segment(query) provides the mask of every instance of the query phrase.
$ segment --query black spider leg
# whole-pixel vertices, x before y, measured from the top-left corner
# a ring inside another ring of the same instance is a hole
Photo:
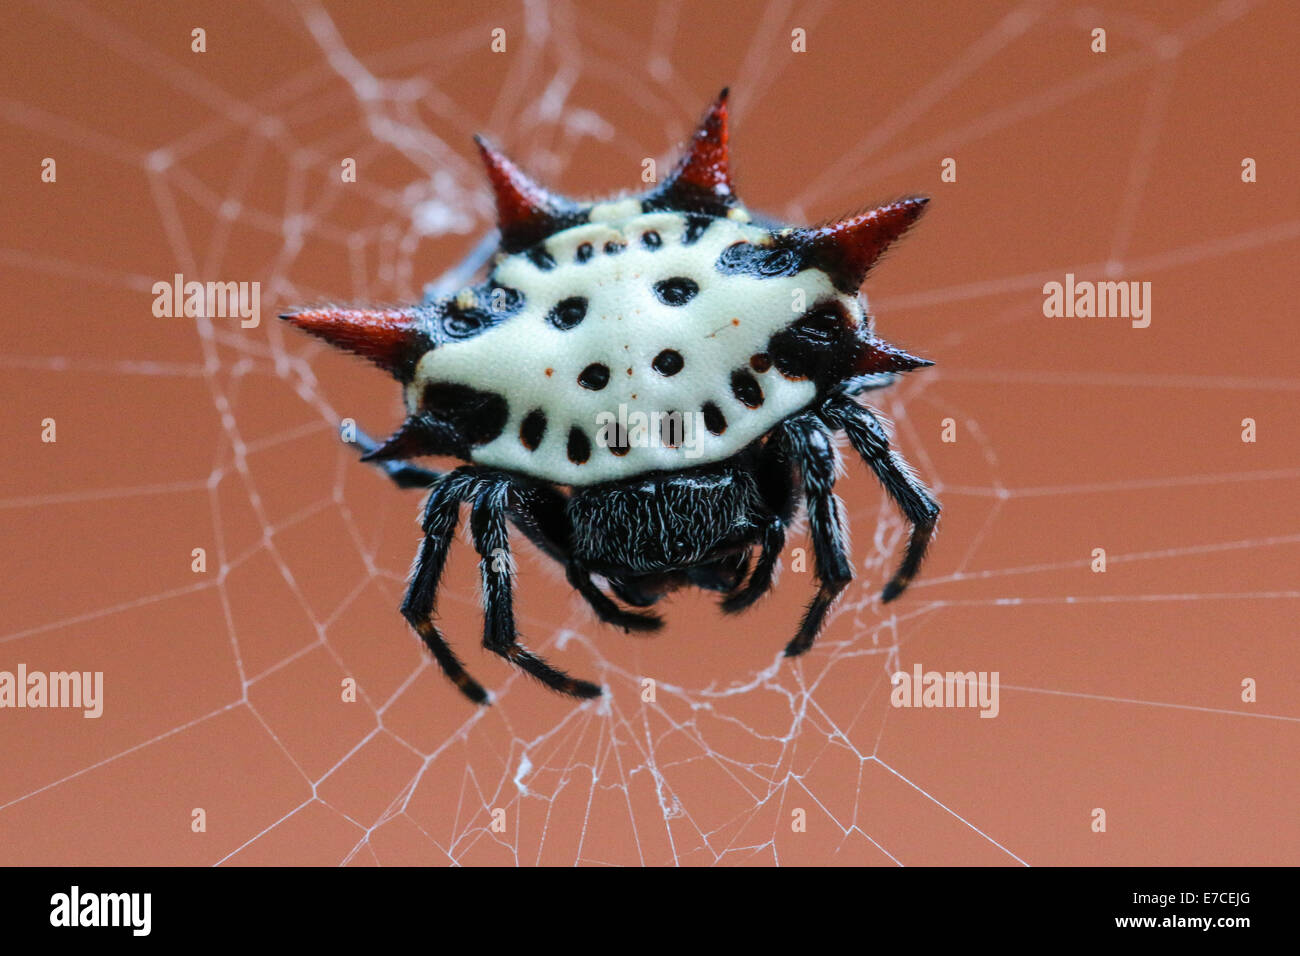
[[[787,525],[793,514],[796,503],[796,490],[789,460],[781,442],[773,440],[764,445],[758,465],[759,484],[768,512],[760,534],[760,554],[752,574],[743,587],[730,595],[720,603],[725,613],[736,613],[748,608],[771,589],[777,565],[785,545]]]
[[[898,597],[917,573],[934,532],[941,509],[928,490],[901,456],[891,450],[885,430],[878,418],[868,409],[847,397],[837,396],[828,400],[821,409],[822,418],[832,427],[844,430],[854,448],[871,468],[912,526],[905,555],[897,571],[882,592],[882,602],[888,602]]]
[[[634,578],[607,577],[607,581],[612,592],[621,600],[630,605],[638,607],[649,607],[656,603],[663,597],[663,593],[645,588],[642,582]]]
[[[709,562],[693,566],[685,571],[688,578],[695,586],[703,589],[726,593],[737,591],[749,573],[752,555],[749,547]]]
[[[512,485],[508,503],[510,520],[536,547],[553,560],[561,564],[568,563],[570,551],[565,513],[566,500],[562,493],[552,487],[540,484],[525,483],[517,480]]]
[[[435,611],[437,589],[459,518],[459,505],[466,501],[474,502],[470,525],[480,555],[485,614],[484,645],[559,691],[578,697],[599,696],[600,688],[583,681],[575,681],[518,645],[514,628],[511,584],[512,566],[505,523],[509,484],[505,478],[481,476],[475,468],[467,467],[445,475],[434,487],[426,504],[423,525],[425,536],[401,611],[431,651],[444,672],[466,696],[477,703],[488,703],[488,695],[481,685],[471,678],[432,622]]]
[[[432,486],[444,473],[427,469],[399,460],[371,460],[367,462],[382,469],[399,488],[406,489],[415,488],[426,489]],[[348,443],[362,451],[363,455],[369,454],[378,448],[380,444],[358,428],[355,441]]]
[[[587,681],[575,679],[519,645],[513,611],[512,579],[513,572],[507,523],[510,494],[509,480],[504,478],[484,479],[484,485],[474,499],[471,516],[472,537],[480,558],[484,612],[484,647],[506,659],[557,692],[580,699],[601,696],[601,687]]]
[[[478,485],[471,470],[461,469],[444,476],[433,488],[426,503],[422,527],[425,535],[401,609],[403,615],[425,643],[444,672],[463,694],[479,705],[488,703],[488,695],[482,686],[471,678],[432,621],[435,611],[437,590],[459,517],[459,507],[462,501],[472,498]]]
[[[735,613],[745,610],[771,589],[776,568],[785,545],[785,523],[777,516],[770,516],[762,529],[760,541],[760,555],[751,575],[742,588],[727,596],[720,604],[725,613]]]
[[[565,498],[556,490],[538,485],[529,487],[515,485],[509,500],[509,518],[528,539],[548,556],[565,566],[567,580],[587,602],[599,619],[628,631],[645,632],[660,629],[663,622],[657,615],[629,612],[620,608],[597,588],[588,572],[573,559],[567,533],[567,526],[563,521],[565,513]]]
[[[814,416],[806,415],[786,421],[775,437],[781,442],[801,475],[814,555],[814,572],[819,588],[807,608],[798,632],[785,649],[786,656],[799,656],[810,648],[822,626],[827,613],[839,594],[853,578],[852,568],[849,562],[839,503],[833,491],[838,456],[828,431]]]
[[[609,624],[623,628],[627,632],[644,633],[659,630],[664,624],[659,616],[650,612],[633,612],[621,608],[598,588],[592,579],[591,573],[579,563],[571,559],[566,564],[566,576],[570,584],[587,602],[599,619]]]

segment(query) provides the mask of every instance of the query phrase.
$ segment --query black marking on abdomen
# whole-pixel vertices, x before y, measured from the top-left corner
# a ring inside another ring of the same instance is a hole
[[[585,464],[590,457],[591,447],[590,441],[585,433],[575,425],[570,428],[567,444],[567,453],[569,460],[575,464]]]
[[[673,411],[660,414],[660,443],[666,447],[673,448],[679,447],[684,436],[684,416],[679,412]]]
[[[713,222],[713,217],[696,214],[686,216],[686,223],[682,241],[682,245],[691,245],[698,241]]]
[[[764,401],[764,397],[762,389],[758,382],[747,369],[737,369],[731,373],[731,385],[732,391],[736,398],[748,407],[752,409],[760,407]]]
[[[730,245],[722,251],[715,265],[716,270],[725,275],[751,275],[757,278],[771,278],[795,275],[804,268],[801,257],[795,250],[777,245],[769,246],[758,246],[746,240]]]
[[[662,239],[659,233],[653,230],[649,230],[642,234],[641,239],[641,243],[645,248],[653,251],[661,247],[662,243]]]
[[[795,381],[812,379],[821,389],[852,374],[853,361],[858,351],[858,338],[855,324],[844,304],[836,300],[827,300],[816,304],[788,326],[772,336],[768,348],[777,369],[785,378]]]
[[[616,456],[621,457],[625,456],[630,449],[628,434],[628,430],[616,422],[611,426],[613,432],[612,436],[606,445],[609,451]]]
[[[604,244],[603,249],[606,255],[617,255],[626,249],[626,244],[615,240],[610,240]]]
[[[496,393],[480,391],[464,385],[445,383],[432,383],[425,387],[421,412],[450,426],[467,448],[486,444],[501,435],[508,418],[508,404],[504,397]]]
[[[583,243],[576,248],[575,258],[578,263],[584,263],[590,260],[594,254],[594,249],[591,243]]]
[[[520,290],[490,282],[470,290],[474,297],[474,305],[463,309],[456,296],[448,300],[441,307],[441,327],[446,336],[452,339],[466,339],[478,335],[507,318],[518,313],[524,307],[525,297]]]
[[[714,435],[721,435],[726,431],[727,423],[725,416],[719,407],[711,401],[704,403],[701,410],[703,414],[706,428]]]
[[[493,314],[498,319],[514,315],[523,309],[525,302],[525,297],[522,291],[491,281],[488,286],[487,295],[488,300],[487,307]]]
[[[665,305],[677,307],[684,306],[699,293],[699,286],[695,281],[687,277],[675,276],[654,283],[653,290],[659,301]]]
[[[588,305],[587,298],[575,296],[560,301],[551,309],[547,316],[547,322],[557,329],[564,331],[570,330],[582,322],[586,315]]]
[[[526,258],[536,266],[540,271],[549,271],[555,268],[556,264],[555,260],[543,245],[539,244],[529,249],[525,254]]]
[[[665,349],[658,354],[652,362],[652,366],[655,371],[665,376],[672,376],[681,371],[684,366],[684,359],[678,351],[671,349]]]
[[[547,425],[547,419],[545,413],[542,409],[532,409],[524,419],[520,427],[520,441],[530,451],[535,451],[542,441],[544,437]]]
[[[608,367],[600,363],[593,363],[584,368],[577,378],[578,384],[584,388],[595,391],[602,390],[608,383],[610,375]]]

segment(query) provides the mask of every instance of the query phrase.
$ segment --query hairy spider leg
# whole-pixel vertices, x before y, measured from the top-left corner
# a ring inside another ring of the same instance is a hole
[[[514,487],[510,500],[509,519],[544,553],[565,566],[567,580],[584,599],[601,621],[623,628],[627,632],[648,632],[661,629],[663,622],[657,615],[628,612],[620,608],[596,587],[588,571],[573,559],[568,538],[567,526],[564,522],[566,499],[560,492],[546,486],[537,485],[526,487]],[[560,524],[548,521],[548,517],[559,520]]]
[[[570,677],[518,645],[513,616],[511,577],[513,572],[505,523],[509,481],[498,476],[482,476],[476,468],[464,467],[443,476],[431,492],[425,508],[424,539],[401,610],[452,682],[474,703],[487,704],[490,698],[482,686],[472,679],[432,622],[436,607],[436,592],[459,518],[459,506],[472,501],[471,531],[481,559],[484,611],[484,645],[559,692],[581,698],[597,697],[602,691],[596,685]]]
[[[663,621],[657,616],[624,611],[596,588],[588,573],[577,568],[571,561],[568,547],[546,528],[544,513],[548,510],[557,515],[564,515],[564,499],[558,492],[539,487],[511,488],[509,518],[530,541],[551,558],[565,565],[569,581],[586,601],[600,620],[620,627],[629,632],[647,632],[661,629]],[[422,468],[401,460],[369,459],[369,463],[380,467],[398,487],[404,489],[428,489],[446,473]],[[356,441],[351,443],[366,455],[379,448],[379,443],[358,429]]]
[[[631,613],[621,609],[595,586],[588,571],[575,562],[572,557],[564,515],[566,500],[562,493],[544,485],[518,482],[503,474],[500,479],[509,483],[508,518],[541,551],[565,567],[567,580],[586,601],[600,620],[622,628],[628,632],[647,632],[661,629],[663,621],[656,615]]]
[[[779,428],[774,438],[782,444],[801,477],[814,555],[814,574],[819,589],[808,606],[798,632],[785,649],[786,656],[793,657],[804,653],[812,646],[835,599],[854,577],[847,555],[847,548],[839,500],[833,490],[839,457],[827,428],[812,414],[805,414],[789,420]]]
[[[769,518],[763,528],[760,543],[760,556],[749,579],[742,587],[726,597],[720,604],[725,613],[737,613],[749,607],[770,590],[773,584],[775,571],[785,544],[785,522],[777,515]]]
[[[546,556],[563,565],[569,560],[570,549],[565,514],[566,498],[561,492],[549,486],[520,480],[502,472],[500,479],[510,482],[510,493],[508,501],[508,517],[518,530]]]
[[[444,672],[463,694],[476,703],[485,704],[489,702],[488,694],[481,685],[471,678],[431,620],[435,611],[437,590],[459,517],[459,507],[462,501],[472,499],[476,489],[473,477],[458,470],[442,477],[427,498],[422,526],[425,536],[416,560],[401,612],[425,643]]]
[[[715,560],[702,563],[686,569],[685,573],[690,582],[698,588],[726,593],[734,592],[741,586],[749,572],[752,558],[751,548],[747,547],[743,550],[727,554]]]
[[[873,471],[912,527],[905,555],[897,571],[882,592],[882,602],[889,602],[901,594],[918,571],[934,532],[941,510],[940,506],[903,457],[890,449],[887,435],[881,422],[870,410],[847,397],[837,396],[827,401],[822,410],[823,419],[834,428],[844,430],[854,448]]]
[[[606,577],[611,590],[621,601],[636,607],[649,607],[661,600],[667,591],[649,586],[647,581],[640,577],[634,578]],[[655,575],[656,580],[665,580],[668,575]]]
[[[523,534],[548,556],[565,566],[567,580],[586,601],[600,620],[620,627],[629,632],[648,632],[660,629],[663,622],[657,615],[631,613],[620,608],[596,587],[588,572],[573,560],[564,521],[566,498],[559,492],[546,486],[511,484],[508,517]]]
[[[787,525],[793,516],[797,503],[796,487],[789,460],[780,442],[768,441],[763,448],[758,466],[759,485],[770,515],[761,529],[759,558],[749,579],[744,585],[722,601],[721,606],[725,613],[737,613],[748,608],[771,589],[781,554],[785,545]]]
[[[606,578],[611,591],[622,601],[636,607],[648,607],[655,604],[670,592],[688,584],[703,589],[729,594],[740,588],[749,572],[752,555],[749,547],[673,571],[623,578],[611,575]]]
[[[555,691],[580,699],[600,696],[602,692],[598,685],[572,677],[551,665],[519,644],[513,612],[513,564],[511,560],[507,520],[508,502],[510,491],[508,479],[498,478],[484,480],[473,502],[470,523],[473,540],[480,557],[484,619],[483,646],[514,664]]]
[[[570,560],[566,565],[566,576],[571,586],[582,595],[594,612],[602,621],[622,628],[629,633],[645,633],[659,630],[663,625],[662,619],[653,613],[628,611],[621,608],[598,588],[592,579],[591,574],[577,562]]]

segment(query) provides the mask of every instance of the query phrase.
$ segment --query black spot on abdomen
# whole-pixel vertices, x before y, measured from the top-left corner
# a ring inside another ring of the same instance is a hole
[[[772,278],[796,275],[803,267],[802,258],[794,249],[778,246],[758,246],[745,240],[733,244],[722,251],[715,265],[716,270],[725,275],[751,275],[757,278]]]
[[[684,438],[685,423],[682,415],[678,410],[661,414],[659,425],[660,431],[660,441],[663,446],[671,448],[678,448]]]
[[[655,283],[653,287],[654,292],[659,301],[666,305],[677,307],[685,305],[699,293],[699,286],[695,281],[689,278],[677,276],[665,279]]]
[[[750,408],[758,408],[764,403],[764,397],[762,388],[752,374],[747,369],[736,369],[731,376],[731,388],[734,396],[745,405]]]
[[[713,217],[696,214],[691,214],[686,217],[686,223],[682,240],[682,245],[691,245],[699,240],[712,223]]]
[[[608,439],[604,443],[610,452],[618,457],[623,457],[629,452],[630,448],[627,428],[621,428],[617,422],[609,426]]]
[[[542,441],[544,437],[547,425],[547,417],[542,409],[534,409],[525,417],[520,427],[520,441],[530,451],[535,451]]]
[[[591,363],[579,375],[577,381],[584,388],[595,391],[603,389],[608,383],[610,376],[608,367],[600,363]]]
[[[478,335],[504,320],[518,313],[524,306],[525,298],[522,291],[490,282],[471,290],[475,301],[469,308],[462,307],[458,298],[452,298],[442,305],[441,323],[443,332],[451,339],[464,339]]]
[[[551,309],[547,316],[547,323],[560,330],[566,331],[575,327],[585,319],[588,306],[587,298],[574,296],[560,301]]]
[[[570,461],[576,464],[585,464],[590,457],[591,447],[589,437],[576,425],[570,428],[567,444],[567,454]]]
[[[655,371],[665,376],[672,376],[681,371],[684,366],[684,359],[680,353],[672,349],[665,349],[658,354],[652,362],[652,366]]]
[[[540,244],[529,249],[525,254],[526,258],[536,266],[540,271],[549,271],[556,267],[556,261],[547,250],[545,247]]]
[[[719,407],[712,402],[706,402],[702,407],[702,411],[706,428],[714,435],[720,435],[724,433],[727,427],[727,422],[725,416]]]

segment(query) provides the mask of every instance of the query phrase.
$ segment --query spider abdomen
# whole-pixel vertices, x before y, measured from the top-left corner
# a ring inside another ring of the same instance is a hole
[[[781,366],[753,358],[768,355],[773,338],[801,316],[804,305],[819,302],[862,324],[861,308],[855,299],[836,291],[826,274],[814,269],[769,277],[718,268],[730,248],[769,241],[767,231],[727,217],[694,217],[672,212],[651,212],[620,219],[588,223],[562,231],[526,251],[503,258],[492,271],[493,284],[516,292],[523,304],[508,319],[472,338],[435,345],[420,358],[407,392],[410,412],[418,413],[429,383],[457,384],[501,396],[510,410],[500,436],[471,450],[471,461],[576,487],[726,459],[813,400],[818,387],[807,375],[783,373]]]

